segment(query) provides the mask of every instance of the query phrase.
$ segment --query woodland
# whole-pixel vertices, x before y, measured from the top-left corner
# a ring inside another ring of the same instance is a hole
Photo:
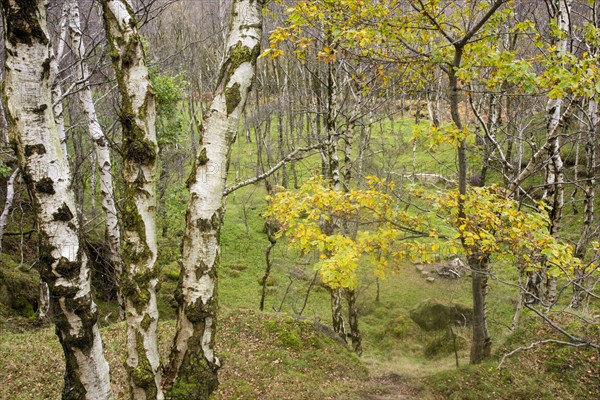
[[[130,400],[259,399],[600,399],[600,200],[596,198],[600,159],[600,0],[2,0],[0,147],[0,393],[1,399]]]

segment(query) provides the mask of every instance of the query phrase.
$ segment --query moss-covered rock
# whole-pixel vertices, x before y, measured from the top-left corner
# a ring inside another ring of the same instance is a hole
[[[0,262],[0,302],[25,317],[32,317],[38,308],[38,287],[40,280],[38,273],[34,270],[26,272],[21,270],[3,256],[2,262]]]
[[[427,299],[418,304],[416,308],[410,311],[410,318],[423,330],[428,331],[443,330],[450,326],[464,326],[469,325],[472,319],[472,308],[458,304],[445,304],[431,299]]]
[[[406,315],[402,315],[390,320],[387,324],[385,330],[385,335],[389,335],[397,339],[403,340],[420,336],[421,332],[419,327],[411,318]]]

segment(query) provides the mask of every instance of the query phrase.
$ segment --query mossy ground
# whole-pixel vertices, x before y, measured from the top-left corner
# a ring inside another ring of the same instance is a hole
[[[217,399],[368,399],[396,397],[373,397],[372,393],[393,396],[399,387],[414,399],[581,399],[597,397],[597,356],[580,349],[566,349],[549,346],[522,353],[508,360],[505,369],[497,370],[498,358],[505,352],[551,334],[539,324],[530,324],[530,314],[524,313],[521,331],[511,335],[509,329],[517,296],[516,289],[492,278],[488,300],[489,324],[496,358],[480,366],[468,367],[469,328],[456,328],[454,332],[465,340],[458,350],[460,368],[456,369],[454,352],[426,356],[426,350],[446,332],[423,332],[408,315],[423,300],[429,298],[449,303],[470,304],[470,277],[450,281],[439,277],[432,284],[410,263],[396,265],[379,284],[366,264],[360,266],[361,282],[357,292],[364,353],[360,360],[327,337],[315,332],[307,322],[289,317],[299,314],[314,273],[310,256],[303,257],[288,248],[284,239],[279,240],[273,251],[273,269],[264,313],[258,313],[261,287],[259,283],[264,273],[264,251],[268,243],[261,214],[266,206],[263,184],[244,188],[228,196],[222,239],[222,263],[219,270],[219,288],[220,316],[217,335],[218,355],[222,358],[221,385],[216,395]],[[10,311],[0,308],[0,399],[56,399],[61,391],[63,362],[61,349],[51,328],[37,329]],[[162,271],[159,298],[161,351],[165,357],[172,340],[175,312],[173,294],[178,278],[178,259],[186,197],[183,183],[173,183],[164,197],[169,202],[161,222],[170,224],[167,235],[160,237],[159,267]],[[117,399],[125,398],[125,371],[123,367],[125,334],[124,325],[114,323],[116,312],[113,304],[100,303],[100,322]],[[409,169],[412,164],[410,133],[412,121],[395,122],[395,135],[382,136],[377,132],[390,131],[390,121],[384,121],[374,131],[372,146],[376,150],[385,148],[390,168],[396,163]],[[454,165],[454,150],[449,146],[431,150],[421,142],[417,156],[419,172],[450,174]],[[312,289],[302,316],[310,322],[330,323],[329,294],[317,283]],[[240,141],[234,146],[229,182],[254,175],[254,162],[245,144]],[[312,176],[320,159],[314,156],[296,164],[300,183]],[[512,267],[495,263],[492,270],[501,280],[514,282],[517,277]],[[368,159],[379,168],[386,168],[385,160]],[[568,229],[575,232],[577,226],[569,224]]]
[[[215,396],[216,399],[295,399],[324,398],[339,399],[358,398],[367,378],[367,370],[356,356],[337,342],[314,330],[309,322],[298,321],[279,315],[271,315],[250,311],[225,312],[220,319],[217,351],[223,363],[220,375],[221,384]],[[0,343],[0,370],[2,374],[2,384],[0,388],[0,399],[59,399],[62,386],[63,361],[61,349],[52,329],[48,327],[23,333],[2,332]],[[111,368],[113,388],[117,399],[125,399],[127,390],[124,386],[126,380],[123,362],[126,355],[124,345],[126,329],[124,323],[112,323],[101,329],[105,347],[105,353]],[[173,320],[159,323],[160,352],[165,356],[171,344],[174,325]]]

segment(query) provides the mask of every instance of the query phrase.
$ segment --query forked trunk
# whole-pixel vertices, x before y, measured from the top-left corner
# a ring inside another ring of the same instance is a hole
[[[42,0],[7,0],[2,2],[5,32],[6,60],[6,77],[3,90],[7,100],[7,112],[10,122],[10,132],[24,180],[30,193],[34,208],[39,235],[39,262],[41,278],[48,284],[56,329],[66,360],[62,399],[112,399],[112,394],[108,365],[103,354],[103,348],[97,324],[98,313],[91,294],[90,272],[87,257],[79,240],[78,223],[68,164],[59,139],[52,108],[52,94],[51,87],[55,77],[51,66],[53,56],[46,25],[46,2]]]
[[[254,77],[262,36],[262,8],[264,0],[237,0],[233,2],[231,27],[226,44],[226,52],[221,66],[214,99],[206,116],[200,136],[197,157],[188,183],[190,196],[186,218],[186,225],[182,248],[182,270],[175,298],[179,302],[176,333],[164,382],[171,398],[188,400],[208,398],[218,385],[217,371],[221,363],[214,353],[214,338],[216,326],[217,300],[217,267],[220,261],[220,232],[223,215],[223,195],[225,187],[231,146],[234,142],[240,116],[243,111]]]
[[[111,56],[121,97],[120,115],[123,138],[123,178],[125,189],[122,214],[123,232],[122,254],[124,269],[121,279],[121,291],[125,301],[127,328],[127,357],[125,365],[128,373],[130,391],[132,399],[162,399],[160,358],[158,350],[157,333],[158,313],[156,299],[156,286],[158,282],[158,271],[155,265],[157,254],[155,211],[156,207],[155,185],[157,152],[155,125],[155,100],[144,58],[143,44],[137,29],[136,14],[127,0],[102,0],[103,16]]]

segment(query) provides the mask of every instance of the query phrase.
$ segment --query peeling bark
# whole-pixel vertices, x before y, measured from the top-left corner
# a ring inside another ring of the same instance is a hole
[[[108,364],[105,359],[97,323],[98,313],[91,294],[90,273],[87,257],[79,241],[78,222],[73,191],[70,187],[70,172],[66,157],[60,142],[52,108],[52,93],[51,86],[55,77],[52,67],[53,55],[46,25],[46,2],[42,0],[3,0],[2,4],[5,30],[6,60],[6,78],[4,86],[11,138],[23,177],[31,196],[35,211],[40,240],[39,253],[40,274],[49,287],[52,311],[55,317],[56,333],[61,343],[66,361],[62,399],[112,399]]]
[[[109,44],[109,51],[113,64],[121,97],[120,117],[123,133],[123,176],[125,188],[125,196],[123,206],[123,233],[122,254],[124,269],[121,279],[121,291],[125,301],[128,334],[126,368],[128,373],[130,390],[132,399],[164,399],[161,387],[162,374],[156,333],[158,318],[156,298],[156,288],[158,281],[158,271],[155,265],[157,254],[155,211],[157,206],[155,188],[157,151],[155,124],[155,100],[144,58],[143,46],[137,28],[135,12],[127,0],[102,0],[105,29]],[[103,140],[100,132],[94,132],[99,141]]]
[[[234,142],[240,116],[243,111],[254,77],[262,36],[262,9],[264,0],[238,0],[233,2],[231,29],[228,35],[225,56],[221,66],[214,99],[204,121],[195,162],[188,184],[190,192],[182,254],[182,268],[179,285],[175,296],[179,304],[175,339],[172,348],[169,365],[165,373],[164,387],[170,388],[169,396],[174,399],[207,399],[218,385],[217,371],[221,363],[214,353],[214,337],[216,326],[217,300],[217,266],[220,260],[220,232],[223,215],[223,199],[231,146]]]

